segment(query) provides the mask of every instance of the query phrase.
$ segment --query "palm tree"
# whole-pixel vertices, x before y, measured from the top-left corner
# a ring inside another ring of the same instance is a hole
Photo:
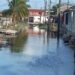
[[[9,9],[11,13],[13,23],[15,23],[19,21],[22,17],[24,17],[28,16],[28,9],[29,5],[27,3],[28,0],[10,0],[12,1],[8,0],[9,5]]]

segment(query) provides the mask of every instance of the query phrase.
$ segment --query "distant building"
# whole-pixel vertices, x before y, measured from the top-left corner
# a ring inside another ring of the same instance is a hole
[[[8,17],[2,17],[1,20],[3,25],[8,25],[12,24],[12,18]]]
[[[67,32],[68,33],[72,35],[75,35],[75,6],[71,6],[73,7],[69,8],[69,10],[64,12],[64,24],[66,28]]]
[[[27,17],[29,25],[30,24],[36,24],[43,23],[48,21],[48,12],[42,9],[34,9],[30,8],[29,10],[28,8],[28,17]],[[4,25],[7,24],[8,26],[9,23],[13,23],[12,22],[11,18],[3,17],[2,13],[0,13],[1,19],[0,17],[1,21],[0,19],[1,23],[3,23]],[[26,18],[22,17],[22,21],[25,21],[25,19]],[[26,21],[27,21],[27,20],[26,19]]]
[[[42,15],[40,16],[44,15],[45,11],[41,9],[29,9],[29,16],[39,16]]]
[[[70,8],[68,14],[68,23],[67,28],[68,32],[69,32],[75,35],[75,6],[74,6]]]
[[[47,16],[48,13],[41,9],[29,9],[29,17],[28,21],[30,24],[34,24],[43,23],[46,21],[48,21],[48,16],[47,18],[48,14]]]
[[[59,11],[59,7],[57,10],[57,14],[62,13],[67,10],[73,6],[72,4],[68,4],[64,3],[65,4],[61,4],[60,9],[60,13]]]
[[[58,21],[56,22],[60,23],[60,33],[62,34],[66,33],[68,24],[68,21],[69,17],[68,19],[69,14],[68,16],[69,10],[73,5],[71,4],[61,4],[60,8],[60,12],[59,10],[59,8],[57,9],[57,13]],[[59,13],[60,13],[60,17],[59,18]]]

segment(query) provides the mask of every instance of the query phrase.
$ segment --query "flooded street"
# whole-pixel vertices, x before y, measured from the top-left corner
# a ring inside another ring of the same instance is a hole
[[[22,38],[24,39],[20,41],[21,38],[18,38],[18,39],[20,42],[17,41],[15,40],[11,46],[10,45],[1,47],[0,50],[0,75],[74,75],[74,53],[72,49],[68,46],[64,44],[62,40],[60,39],[59,45],[57,45],[57,39],[55,38],[47,38],[47,35],[34,35],[28,34],[26,38]],[[14,46],[15,41],[17,42],[16,43]],[[22,37],[21,35],[20,37]],[[11,40],[12,42],[12,39]]]
[[[75,75],[75,0],[4,0],[0,0],[0,75]]]

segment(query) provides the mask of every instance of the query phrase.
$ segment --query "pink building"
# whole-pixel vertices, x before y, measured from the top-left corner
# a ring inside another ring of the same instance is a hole
[[[29,9],[29,16],[37,16],[44,15],[45,11],[40,9]]]
[[[45,16],[45,10],[39,9],[29,9],[29,21],[27,21],[31,24],[33,24],[44,23],[46,19],[46,22],[48,18],[47,17],[47,12]]]

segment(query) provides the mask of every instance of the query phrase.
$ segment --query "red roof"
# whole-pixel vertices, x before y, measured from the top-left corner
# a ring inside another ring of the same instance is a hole
[[[40,9],[29,9],[29,11],[40,12],[44,12],[44,10]]]
[[[35,16],[40,15],[44,14],[45,11],[41,9],[29,9],[29,14],[30,16],[34,16],[37,15]]]

